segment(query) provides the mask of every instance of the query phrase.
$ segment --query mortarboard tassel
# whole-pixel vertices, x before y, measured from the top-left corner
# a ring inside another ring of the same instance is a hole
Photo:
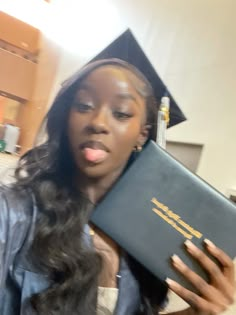
[[[166,131],[169,123],[170,117],[170,100],[168,96],[164,96],[161,100],[161,104],[158,113],[157,134],[157,138],[156,140],[158,145],[165,149],[166,147]]]

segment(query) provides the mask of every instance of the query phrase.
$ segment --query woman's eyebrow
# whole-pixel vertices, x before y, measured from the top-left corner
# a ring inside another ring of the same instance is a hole
[[[133,95],[129,93],[118,93],[117,95],[116,93],[116,98],[123,100],[132,100],[136,102],[137,102],[137,100],[134,95]]]

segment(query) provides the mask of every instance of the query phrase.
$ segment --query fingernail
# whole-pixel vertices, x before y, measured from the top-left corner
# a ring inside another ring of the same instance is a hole
[[[171,286],[172,285],[175,283],[172,279],[168,278],[166,278],[165,282],[166,280],[167,284]]]
[[[204,239],[205,244],[211,248],[213,249],[216,248],[215,244],[211,241],[208,239]]]
[[[182,264],[183,263],[179,256],[175,254],[173,255],[171,256],[173,257],[171,257],[173,261],[177,264]]]
[[[173,287],[177,287],[180,285],[178,283],[173,280],[169,278],[166,278],[165,280],[168,285],[168,286]]]
[[[197,249],[197,247],[189,240],[187,240],[183,243],[186,245],[187,249],[192,250],[193,250],[193,251]]]

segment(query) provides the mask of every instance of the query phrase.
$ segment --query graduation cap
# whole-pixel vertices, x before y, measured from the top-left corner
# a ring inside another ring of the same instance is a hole
[[[117,58],[125,61],[131,64],[141,71],[148,80],[152,86],[157,103],[160,104],[161,100],[163,96],[168,96],[170,99],[170,121],[168,127],[176,125],[186,120],[185,116],[170,93],[152,65],[149,59],[148,59],[140,45],[138,43],[131,31],[128,29],[115,40],[106,48],[88,63],[98,60],[104,59]]]

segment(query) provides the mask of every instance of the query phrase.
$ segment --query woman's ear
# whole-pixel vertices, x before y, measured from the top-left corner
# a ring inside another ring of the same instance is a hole
[[[149,133],[151,128],[151,125],[144,125],[141,130],[140,133],[138,140],[138,143],[137,144],[142,147],[145,144],[149,137]]]

